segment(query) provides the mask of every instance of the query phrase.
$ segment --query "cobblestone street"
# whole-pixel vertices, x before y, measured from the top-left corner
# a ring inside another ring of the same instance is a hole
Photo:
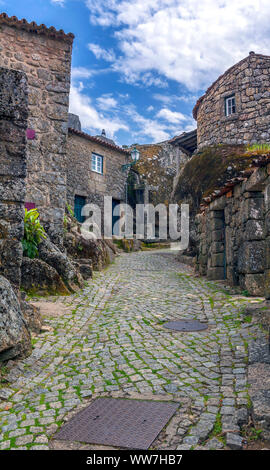
[[[56,441],[53,436],[65,420],[99,396],[105,396],[174,401],[179,403],[178,411],[153,444],[152,449],[217,449],[226,447],[235,448],[239,445],[239,422],[244,422],[250,402],[246,375],[247,369],[248,347],[254,337],[262,334],[260,329],[248,321],[243,314],[243,308],[249,302],[261,301],[238,295],[230,295],[220,283],[210,282],[194,275],[192,269],[175,261],[175,252],[147,251],[121,255],[103,272],[97,273],[82,291],[70,297],[61,298],[67,307],[65,312],[45,319],[45,324],[50,328],[36,338],[32,355],[26,359],[18,362],[7,371],[6,382],[0,389],[0,449],[97,449],[101,447],[87,444]],[[170,331],[162,326],[166,320],[196,319],[207,323],[208,330],[186,333]]]

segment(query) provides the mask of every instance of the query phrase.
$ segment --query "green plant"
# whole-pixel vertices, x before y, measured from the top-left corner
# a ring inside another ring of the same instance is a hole
[[[246,290],[243,290],[241,293],[243,296],[250,297],[250,293]]]
[[[265,143],[261,144],[255,143],[255,144],[248,146],[247,147],[247,151],[251,152],[262,151],[269,152],[270,150],[270,145],[269,143]]]
[[[33,209],[29,210],[25,209],[24,226],[24,237],[22,241],[23,249],[25,255],[32,259],[36,257],[38,253],[38,245],[42,238],[46,239],[45,231],[40,223],[39,218],[39,214],[37,209]]]
[[[66,206],[67,210],[70,215],[70,216],[74,217],[74,212],[69,204],[67,202]]]

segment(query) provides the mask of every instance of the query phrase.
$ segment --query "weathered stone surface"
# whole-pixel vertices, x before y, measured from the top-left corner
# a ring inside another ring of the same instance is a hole
[[[93,269],[91,260],[87,259],[77,259],[79,260],[73,261],[73,264],[80,273],[83,279],[86,280],[92,277],[93,275]]]
[[[250,384],[250,388],[249,393],[252,400],[252,406],[253,404],[252,412],[254,423],[259,427],[257,428],[263,429],[262,437],[266,439],[270,439],[270,364],[257,362],[250,365],[248,369],[248,380]]]
[[[102,138],[91,140],[91,137],[84,133],[75,133],[70,129],[69,131],[67,145],[67,200],[72,209],[74,208],[75,195],[85,197],[85,204],[89,204],[93,203],[99,206],[103,215],[104,211],[104,196],[110,196],[119,202],[125,202],[126,196],[126,183],[127,173],[122,171],[121,168],[128,160],[129,155],[127,151],[105,141],[103,143]],[[92,170],[92,152],[103,157],[103,173],[101,174]]]
[[[220,280],[224,279],[224,268],[222,267],[209,267],[207,271],[207,278],[210,280]]]
[[[29,107],[28,128],[35,130],[35,139],[27,141],[27,168],[26,201],[35,203],[40,213],[41,220],[52,239],[56,243],[62,245],[63,219],[66,200],[66,148],[69,95],[72,41],[65,41],[63,36],[49,37],[43,34],[36,34],[35,28],[25,30],[25,25],[19,23],[16,28],[1,17],[0,45],[1,49],[0,66],[24,72],[28,79]],[[16,159],[12,157],[8,159],[11,163]],[[24,128],[20,129],[25,138]],[[10,82],[6,79],[5,86]],[[18,164],[16,171],[20,171]]]
[[[269,123],[268,108],[266,105],[266,95],[269,91],[269,82],[266,77],[270,69],[270,60],[267,56],[253,53],[229,69],[215,81],[202,98],[197,103],[194,109],[195,116],[198,124],[197,134],[198,148],[200,149],[205,146],[222,143],[231,144],[235,144],[255,142],[266,143],[269,139]],[[235,94],[236,108],[236,113],[226,116],[224,102],[225,98],[231,96],[233,92]]]
[[[251,295],[264,297],[265,293],[265,274],[263,273],[261,274],[246,274],[244,278],[244,283],[243,285],[244,289],[248,291]]]
[[[67,251],[68,255],[74,259],[75,261],[82,258],[91,260],[94,270],[100,270],[110,262],[109,254],[107,250],[108,246],[106,244],[104,240],[89,240],[83,237],[77,230],[75,227],[71,232],[67,232],[64,237],[64,245]]]
[[[76,290],[82,283],[80,277],[74,268],[74,266],[65,253],[61,252],[48,238],[42,240],[38,247],[39,258],[49,265],[53,267],[58,273],[67,285],[70,290]]]
[[[39,259],[31,259],[24,257],[21,268],[21,285],[24,290],[29,291],[45,294],[59,294],[66,295],[70,294],[70,292],[64,283],[57,271],[51,266],[50,266],[45,262]]]
[[[254,241],[252,242],[244,242],[240,245],[239,249],[238,260],[238,269],[239,273],[245,273],[243,274],[253,273],[257,273],[264,272],[265,266],[265,246],[264,241]]]
[[[265,220],[248,220],[246,224],[245,231],[245,239],[250,241],[255,240],[260,240],[265,238],[264,221]]]
[[[229,448],[233,450],[241,450],[243,445],[243,439],[240,435],[232,433],[227,433],[226,438],[226,443]]]
[[[21,310],[25,321],[29,330],[34,332],[35,333],[40,333],[42,326],[42,320],[39,309],[30,303],[24,300],[21,300],[20,303]]]
[[[9,282],[2,276],[0,276],[0,361],[10,359],[17,356],[24,356],[30,354],[31,350],[31,338],[18,301],[16,296]]]
[[[25,130],[27,126],[28,109],[27,90],[27,80],[24,73],[13,70],[7,70],[0,67],[0,200],[0,273],[6,277],[16,288],[19,288],[20,282],[20,266],[22,258],[22,253],[21,240],[23,236],[23,222],[24,214],[23,207],[25,194],[26,180],[26,153]]]

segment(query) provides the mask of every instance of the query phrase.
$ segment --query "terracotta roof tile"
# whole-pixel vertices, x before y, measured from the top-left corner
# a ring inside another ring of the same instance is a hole
[[[111,148],[114,150],[122,152],[126,154],[126,155],[130,155],[130,150],[127,150],[123,148],[105,141],[98,137],[89,135],[89,134],[83,132],[72,128],[68,128],[69,134],[74,134],[78,136],[82,137],[95,143],[97,143],[106,147]]]
[[[53,26],[48,28],[45,24],[37,25],[34,21],[29,23],[25,18],[20,20],[15,16],[10,17],[5,13],[0,13],[0,25],[3,24],[23,30],[33,33],[46,35],[48,37],[65,41],[72,44],[75,36],[71,33],[66,34],[63,30],[56,30]]]

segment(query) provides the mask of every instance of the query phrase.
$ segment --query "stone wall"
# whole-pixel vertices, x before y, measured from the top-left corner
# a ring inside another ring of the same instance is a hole
[[[24,205],[26,186],[26,139],[25,134],[27,126],[28,109],[27,80],[25,73],[5,69],[1,67],[0,70],[0,274],[4,275],[12,284],[17,290],[20,285],[20,268],[22,260],[22,247],[21,242],[24,232]]]
[[[95,203],[103,209],[103,197],[106,195],[120,201],[125,202],[126,194],[126,182],[127,172],[120,171],[123,164],[127,164],[129,153],[116,146],[104,143],[100,140],[87,134],[70,130],[69,133],[67,148],[67,199],[72,208],[74,207],[74,201],[75,195],[86,197],[86,203]],[[92,171],[91,167],[92,161],[92,152],[96,153],[103,156],[103,174]]]
[[[139,145],[135,145],[140,152],[140,159],[134,168],[138,173],[140,180],[144,182],[147,188],[148,193],[147,202],[156,205],[160,203],[169,203],[177,180],[177,177],[181,169],[188,160],[188,156],[181,151],[177,146],[165,141],[157,144]]]
[[[71,57],[73,36],[58,32],[53,28],[39,27],[34,23],[29,24],[24,20],[20,21],[2,14],[0,18],[0,66],[25,72],[28,78],[29,96],[29,109],[28,128],[35,131],[35,137],[30,135],[27,144],[27,184],[26,201],[34,203],[40,212],[41,219],[52,240],[61,246],[62,240],[63,218],[66,200],[66,144],[69,98]]]
[[[257,54],[251,52],[249,56],[228,70],[220,77],[213,84],[207,91],[205,95],[198,100],[193,112],[194,116],[197,120],[198,130],[197,128],[198,149],[215,144],[239,144],[260,143],[269,142],[270,134],[269,128],[270,120],[270,57]],[[236,107],[236,113],[229,116],[225,116],[225,98],[235,93]]]
[[[201,275],[205,275],[210,279],[227,279],[231,285],[238,285],[253,295],[260,295],[270,299],[270,229],[269,224],[270,206],[269,202],[270,186],[270,164],[259,168],[245,181],[234,186],[234,188],[211,202],[204,212],[196,216],[197,234],[199,242],[198,246],[197,269]]]

